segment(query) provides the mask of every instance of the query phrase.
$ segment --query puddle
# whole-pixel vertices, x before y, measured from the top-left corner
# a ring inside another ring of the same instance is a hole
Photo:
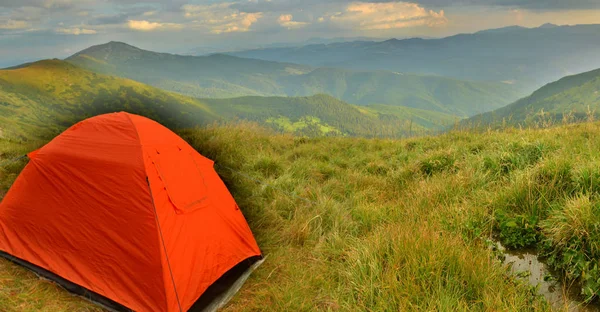
[[[600,312],[600,305],[596,304],[585,305],[582,301],[578,287],[571,287],[562,283],[556,275],[549,269],[545,263],[539,260],[535,250],[513,251],[507,250],[499,243],[497,243],[499,249],[505,257],[503,263],[510,265],[513,273],[523,279],[526,279],[531,286],[538,286],[538,293],[544,296],[549,303],[556,309],[561,311],[580,312]]]

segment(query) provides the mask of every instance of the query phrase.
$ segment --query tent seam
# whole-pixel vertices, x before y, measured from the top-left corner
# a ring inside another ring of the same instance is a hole
[[[153,194],[148,176],[146,170],[145,166],[145,162],[143,158],[143,149],[141,149],[142,158],[141,160],[144,165],[144,170],[146,174],[146,180],[151,201],[155,218],[157,224],[161,242],[167,263],[175,294],[180,312],[183,311],[176,286],[167,251],[164,239],[157,212]],[[137,127],[128,113],[125,113],[125,115],[131,124],[135,132],[137,140],[142,148],[143,146]],[[165,292],[165,300],[167,297]]]
[[[149,190],[151,196],[152,204],[159,232],[167,263],[169,271],[172,281],[178,305],[180,312],[182,312],[183,311],[181,305],[179,297],[174,278],[171,267],[169,258],[167,252],[166,246],[164,240],[164,238],[157,213],[156,207],[154,201],[150,184],[149,180],[147,177],[147,182]]]

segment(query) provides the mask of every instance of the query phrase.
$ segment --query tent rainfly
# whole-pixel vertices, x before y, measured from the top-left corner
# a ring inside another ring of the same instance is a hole
[[[245,219],[228,190],[213,168],[213,162],[199,154],[181,138],[156,122],[140,116],[121,112],[102,115],[79,122],[36,151],[29,154],[30,160],[0,204],[0,255],[57,282],[69,290],[114,310],[157,311],[195,311],[203,301],[202,311],[212,304],[204,298],[219,282],[228,276],[239,288],[241,279],[262,258],[261,252]]]

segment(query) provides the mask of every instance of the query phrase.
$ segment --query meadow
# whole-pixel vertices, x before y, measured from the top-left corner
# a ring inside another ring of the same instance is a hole
[[[182,130],[178,133],[201,153],[215,161],[217,170],[235,197],[267,259],[224,310],[231,311],[551,311],[550,305],[527,283],[509,273],[492,246],[494,238],[511,248],[537,247],[564,279],[577,284],[584,297],[592,302],[600,293],[600,156],[599,123],[593,122],[556,126],[544,129],[514,129],[475,131],[451,131],[442,135],[398,140],[339,137],[312,138],[273,133],[254,123],[241,123]],[[96,307],[75,297],[3,259],[0,263],[0,311],[97,311]],[[33,142],[26,145],[0,141],[0,162],[40,146],[44,142]],[[23,161],[0,168],[0,193],[8,188],[27,161]]]

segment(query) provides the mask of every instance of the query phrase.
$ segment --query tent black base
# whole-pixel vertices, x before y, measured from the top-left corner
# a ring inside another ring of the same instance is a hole
[[[262,263],[263,256],[255,256],[244,260],[227,272],[207,289],[189,310],[189,312],[203,312],[214,311],[224,305],[243,284],[249,275],[256,267]],[[112,300],[69,281],[47,270],[26,261],[13,256],[0,250],[0,257],[4,258],[10,261],[28,269],[40,277],[56,283],[68,291],[102,307],[110,311],[119,312],[132,312],[134,311]]]
[[[254,269],[261,265],[264,260],[263,256],[254,256],[242,261],[227,272],[207,289],[189,310],[188,312],[213,312],[225,305],[241,287]]]
[[[114,301],[67,280],[51,272],[33,264],[2,251],[0,251],[0,257],[2,257],[26,268],[33,272],[40,277],[56,283],[68,291],[85,299],[103,307],[104,308],[111,311],[125,312],[129,312],[133,311]]]

